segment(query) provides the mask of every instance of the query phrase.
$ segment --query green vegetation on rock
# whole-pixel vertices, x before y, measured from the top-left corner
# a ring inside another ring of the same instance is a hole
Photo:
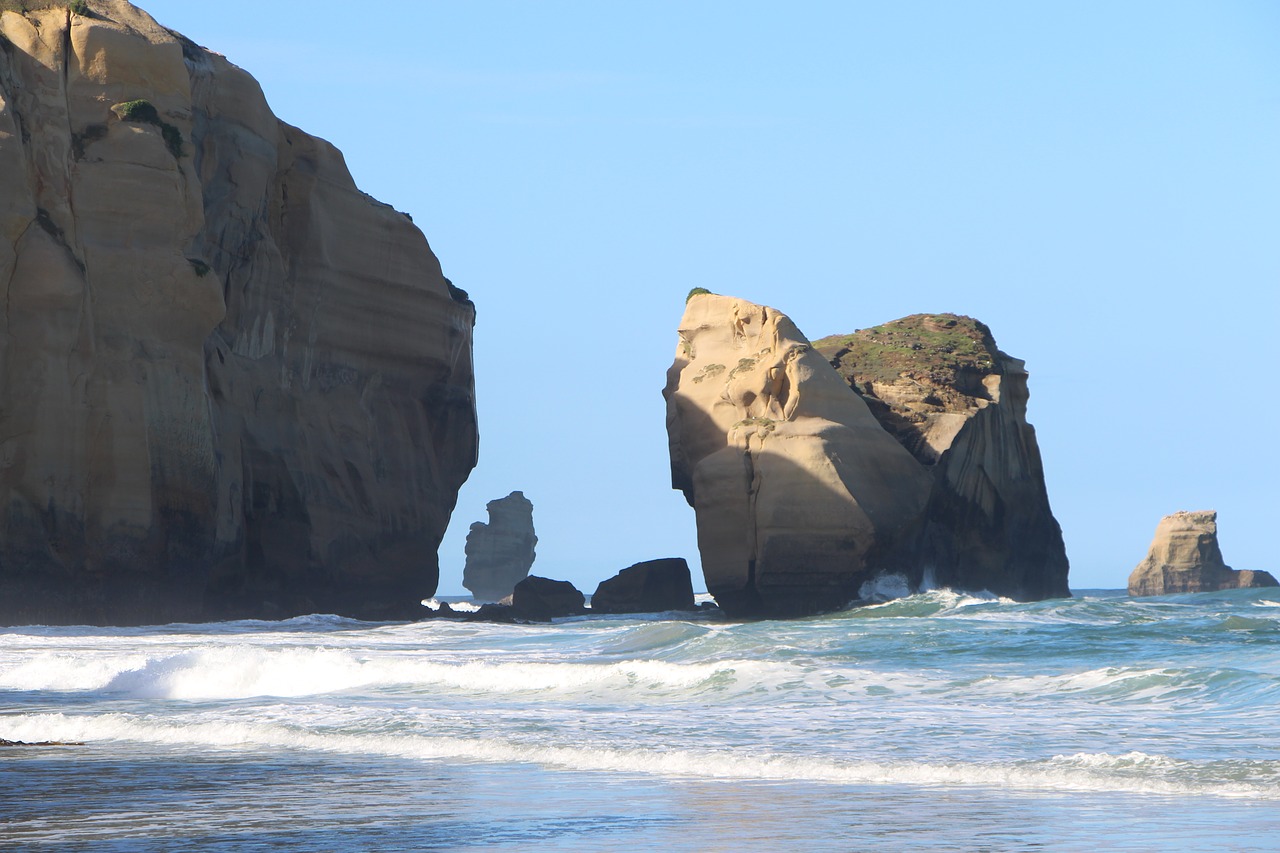
[[[114,105],[111,110],[122,120],[139,123],[146,123],[158,127],[167,147],[176,160],[184,156],[184,143],[180,130],[175,126],[163,121],[154,105],[145,99],[137,99]]]
[[[949,314],[917,314],[850,334],[832,336],[815,341],[814,345],[852,385],[875,381],[895,382],[904,374],[914,374],[937,381],[949,382],[960,372],[994,373],[995,343],[987,326],[971,317]]]
[[[686,303],[695,296],[707,294],[711,294],[711,291],[702,287],[694,287],[689,292],[686,298]]]

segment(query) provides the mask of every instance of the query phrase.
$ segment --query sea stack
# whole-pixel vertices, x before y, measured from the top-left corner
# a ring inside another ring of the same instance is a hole
[[[86,15],[52,3],[38,11],[0,13],[0,279],[8,283],[0,332],[0,623],[127,624],[329,613],[366,618],[410,618],[438,584],[436,552],[461,485],[476,462],[477,437],[471,357],[475,306],[445,278],[424,236],[404,214],[359,192],[336,148],[275,118],[254,78],[221,56],[176,35],[124,0],[89,0]]]
[[[696,513],[698,543],[708,591],[730,616],[793,616],[839,608],[855,598],[860,585],[880,573],[912,573],[911,546],[919,537],[933,479],[888,432],[786,315],[771,308],[727,296],[700,294],[690,296],[680,328],[677,353],[665,389],[673,487],[682,490]]]
[[[697,514],[699,544],[708,590],[731,616],[783,616],[840,608],[856,597],[863,583],[885,575],[901,575],[913,589],[925,581],[1025,600],[1067,596],[1067,561],[1060,530],[1050,511],[1035,434],[1025,418],[1027,376],[1022,362],[999,351],[985,325],[956,315],[916,315],[875,329],[810,344],[787,317],[774,309],[730,297],[699,293],[690,296],[680,328],[677,354],[664,391],[674,487],[683,491]]]
[[[1061,531],[1050,507],[1036,434],[1026,417],[1028,395],[1026,363],[999,350],[988,326],[970,317],[951,314],[918,314],[850,334],[820,340],[814,343],[856,393],[865,400],[881,425],[931,474],[934,482],[919,558],[938,586],[987,591],[1020,601],[1068,596],[1068,563]]]
[[[476,522],[471,525],[465,544],[466,563],[462,582],[477,601],[497,602],[511,595],[517,584],[527,577],[536,556],[535,547],[537,543],[533,522],[533,505],[521,491],[514,491],[505,497],[488,502],[486,507],[490,522]]]
[[[1276,579],[1266,571],[1235,570],[1226,565],[1217,538],[1216,511],[1180,511],[1161,519],[1146,557],[1131,573],[1128,583],[1128,591],[1131,596],[1144,596],[1215,591],[1227,589],[1280,586]]]

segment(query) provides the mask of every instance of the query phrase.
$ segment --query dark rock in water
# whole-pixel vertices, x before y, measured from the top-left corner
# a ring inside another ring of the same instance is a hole
[[[1025,420],[1027,375],[1022,362],[999,351],[984,324],[958,315],[919,315],[813,344],[779,311],[730,297],[704,294],[690,296],[680,327],[678,349],[665,386],[673,487],[682,490],[697,514],[698,538],[707,589],[730,616],[792,616],[841,608],[857,597],[865,582],[900,574],[914,590],[929,572],[934,583],[1028,600],[1068,595],[1066,557],[1060,530],[1050,511],[1034,431]]]
[[[683,558],[665,558],[637,563],[621,571],[615,576],[600,583],[591,599],[592,613],[615,614],[642,613],[681,610],[696,610],[689,566]]]
[[[517,584],[512,594],[511,611],[515,618],[536,621],[548,621],[554,618],[585,614],[585,597],[572,583],[535,576],[529,576]]]
[[[5,3],[0,23],[0,317],[0,423],[0,624],[129,624],[294,616],[317,612],[368,619],[405,618],[437,588],[437,548],[478,450],[471,360],[475,305],[447,281],[424,235],[402,214],[360,192],[335,147],[275,118],[256,80],[224,57],[169,31],[128,2],[92,3],[94,14],[66,14],[66,3]]]
[[[1215,591],[1227,589],[1280,586],[1276,579],[1266,571],[1234,570],[1225,564],[1218,541],[1215,511],[1181,511],[1165,517],[1160,521],[1147,556],[1133,571],[1128,581],[1128,593],[1133,596],[1142,596]]]
[[[513,608],[510,604],[485,603],[478,610],[464,615],[466,621],[492,622],[513,624],[518,621]]]
[[[532,517],[533,505],[520,491],[514,491],[506,497],[490,501],[486,508],[490,519],[488,523],[478,522],[472,524],[466,542],[466,561],[462,582],[477,601],[499,601],[511,594],[517,584],[527,576],[536,556],[535,547],[537,543]]]

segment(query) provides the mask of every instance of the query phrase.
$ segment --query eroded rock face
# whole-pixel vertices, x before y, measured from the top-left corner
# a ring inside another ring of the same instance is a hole
[[[999,350],[987,326],[972,318],[949,314],[911,316],[848,335],[821,339],[814,344],[867,404],[881,423],[935,480],[919,557],[936,585],[991,592],[1023,601],[1068,596],[1068,563],[1060,528],[1050,508],[1035,431],[1025,418],[1028,395],[1025,363]]]
[[[0,622],[129,623],[331,612],[360,617],[409,616],[436,589],[436,551],[461,485],[474,465],[477,443],[471,362],[473,305],[446,281],[424,237],[405,216],[359,192],[335,148],[275,119],[254,79],[222,57],[169,32],[124,0],[90,0],[91,17],[56,8],[0,17],[0,285],[5,287],[0,335]]]
[[[1131,573],[1128,583],[1128,593],[1133,596],[1216,591],[1226,589],[1279,586],[1277,580],[1266,571],[1234,570],[1225,564],[1218,541],[1215,511],[1180,511],[1161,519],[1146,557]]]
[[[681,324],[679,349],[665,389],[674,483],[697,509],[699,542],[708,588],[729,615],[789,615],[844,606],[868,581],[901,574],[910,590],[929,584],[992,592],[1022,600],[1067,596],[1067,562],[1060,530],[1050,510],[1034,431],[1026,421],[1026,374],[1022,362],[1001,352],[982,323],[953,315],[918,315],[852,335],[826,339],[811,346],[787,318],[774,310],[726,296],[692,295]]]
[[[912,550],[919,538],[932,486],[930,474],[884,430],[868,408],[786,316],[774,309],[726,296],[703,294],[690,297],[680,326],[678,350],[664,390],[674,487],[682,490],[697,515],[698,539],[707,589],[729,615],[795,615],[837,608],[852,600],[863,583],[881,573],[919,574]]]
[[[591,599],[592,613],[615,614],[647,613],[669,611],[692,610],[696,609],[690,570],[684,558],[664,558],[641,562],[624,569],[614,576],[600,583]]]
[[[489,502],[486,506],[489,523],[477,522],[471,525],[465,547],[466,561],[462,583],[477,601],[497,602],[512,594],[516,585],[527,576],[536,556],[535,547],[537,542],[533,522],[533,504],[519,491],[514,491],[506,497]]]

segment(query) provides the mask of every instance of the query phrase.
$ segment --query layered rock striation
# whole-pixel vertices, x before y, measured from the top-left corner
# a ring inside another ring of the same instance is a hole
[[[527,577],[536,556],[537,539],[533,522],[533,504],[519,491],[513,491],[507,497],[488,502],[486,507],[490,522],[476,522],[471,525],[466,541],[463,583],[477,601],[497,602],[512,594],[516,585]]]
[[[1068,563],[1061,531],[1050,507],[1035,430],[1025,419],[1028,396],[1026,363],[999,350],[987,325],[966,316],[922,313],[843,336],[821,339],[814,344],[855,392],[863,398],[879,422],[934,478],[919,558],[935,585],[991,592],[1021,601],[1068,596]]]
[[[1130,574],[1127,590],[1131,596],[1144,596],[1215,591],[1229,589],[1280,586],[1276,579],[1266,571],[1234,570],[1225,564],[1218,540],[1215,511],[1180,511],[1161,519],[1146,557]]]
[[[1024,600],[1067,595],[1067,560],[1059,528],[1050,511],[1034,432],[1025,420],[1026,374],[1021,362],[999,352],[985,327],[965,317],[919,315],[871,332],[810,344],[788,318],[771,308],[724,296],[700,294],[690,297],[680,328],[677,354],[664,391],[674,487],[682,490],[697,513],[699,543],[708,589],[730,615],[791,615],[839,608],[855,598],[863,584],[883,576],[902,575],[912,589],[931,584],[986,590]]]
[[[369,618],[409,615],[437,586],[436,550],[461,485],[475,464],[477,440],[471,359],[474,305],[446,280],[422,233],[403,215],[359,192],[336,148],[276,119],[253,77],[221,57],[166,29],[124,0],[89,0],[87,15],[44,2],[37,11],[0,13],[0,426],[0,622],[129,623],[331,612]]]

